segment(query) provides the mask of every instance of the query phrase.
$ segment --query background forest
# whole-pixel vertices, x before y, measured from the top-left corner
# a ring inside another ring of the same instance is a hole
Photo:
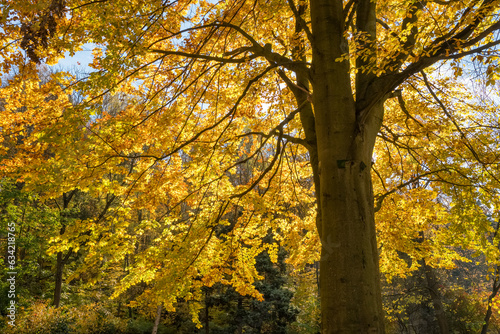
[[[224,1],[116,0],[0,0],[0,71],[0,263],[0,333],[88,334],[183,333],[229,334],[252,333],[423,333],[500,333],[500,220],[499,1],[283,0]],[[84,50],[92,49],[92,62],[65,69],[59,62]]]

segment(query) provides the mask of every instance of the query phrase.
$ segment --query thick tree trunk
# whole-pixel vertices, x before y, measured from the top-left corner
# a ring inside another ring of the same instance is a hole
[[[319,164],[320,193],[319,210],[321,216],[319,232],[322,243],[322,251],[320,265],[320,285],[322,320],[322,333],[384,333],[377,247],[376,240],[370,167],[375,139],[381,124],[383,112],[382,104],[378,103],[368,117],[360,120],[357,112],[352,90],[348,61],[335,61],[349,50],[343,36],[344,21],[342,1],[315,0],[311,2],[311,18],[314,38],[312,72],[313,96]]]
[[[348,159],[325,149],[320,149],[324,154],[320,154],[321,171],[322,219],[322,252],[320,266],[320,286],[323,333],[383,333],[383,319],[378,264],[370,173],[366,162],[371,156],[353,159],[347,155]]]

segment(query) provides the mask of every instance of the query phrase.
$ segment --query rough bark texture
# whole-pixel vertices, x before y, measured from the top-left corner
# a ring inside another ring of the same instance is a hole
[[[347,52],[347,44],[343,37],[344,20],[342,10],[342,1],[317,0],[311,2],[311,16],[314,39],[312,72],[313,96],[319,164],[321,225],[319,231],[322,243],[322,252],[320,264],[320,285],[322,320],[322,333],[383,333],[384,329],[378,263],[370,169],[375,138],[381,124],[382,106],[380,102],[361,123],[356,111],[347,61],[340,62],[335,60]]]

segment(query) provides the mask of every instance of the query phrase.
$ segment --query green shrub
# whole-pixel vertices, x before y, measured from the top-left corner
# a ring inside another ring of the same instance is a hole
[[[9,326],[5,329],[5,334],[125,334],[127,329],[126,322],[112,314],[101,305],[97,304],[93,304],[76,307],[65,307],[55,308],[46,302],[36,302],[23,313],[17,315],[15,327]]]

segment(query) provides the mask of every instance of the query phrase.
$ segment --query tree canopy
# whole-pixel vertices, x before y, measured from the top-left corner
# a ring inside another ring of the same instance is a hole
[[[428,1],[315,0],[153,1],[3,0],[0,35],[3,78],[0,93],[2,139],[0,169],[3,177],[10,177],[47,200],[79,192],[98,200],[97,215],[73,217],[54,239],[53,253],[70,254],[85,249],[84,264],[72,274],[71,280],[92,267],[103,268],[99,275],[133,257],[114,293],[115,299],[137,284],[148,284],[140,299],[173,310],[178,299],[190,300],[194,317],[199,313],[204,289],[218,283],[230,285],[239,293],[263,299],[253,283],[262,277],[255,266],[257,256],[265,251],[276,264],[280,244],[288,249],[288,263],[298,270],[319,259],[322,333],[384,333],[379,268],[390,276],[405,275],[425,263],[433,267],[452,267],[455,260],[465,259],[451,246],[477,250],[485,255],[494,269],[499,259],[495,228],[498,221],[498,120],[495,114],[496,98],[488,98],[487,90],[497,91],[499,24],[498,0]],[[89,46],[93,48],[93,60],[85,74],[40,71],[41,63],[50,65]],[[474,76],[483,90],[466,80]],[[274,243],[262,241],[271,233]],[[408,253],[411,263],[399,256]]]

